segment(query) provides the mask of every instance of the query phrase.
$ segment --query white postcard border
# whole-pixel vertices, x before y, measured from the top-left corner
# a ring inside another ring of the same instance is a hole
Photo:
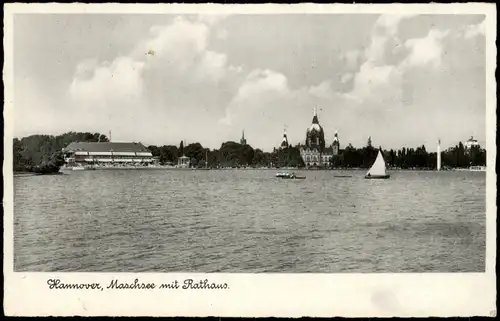
[[[10,4],[4,5],[4,81],[5,85],[4,124],[4,290],[5,296],[4,311],[5,315],[42,316],[97,315],[120,316],[238,316],[242,317],[275,316],[293,317],[308,316],[339,316],[354,317],[397,316],[496,316],[496,277],[495,273],[496,239],[496,84],[495,80],[496,54],[496,9],[494,4],[392,4],[388,5],[348,4],[322,5],[310,4],[288,5],[267,4],[263,5],[192,5],[180,4],[158,5],[114,4]],[[13,16],[17,13],[180,13],[228,14],[357,13],[434,14],[486,14],[486,20],[486,90],[487,170],[486,273],[428,273],[416,274],[404,273],[356,274],[350,273],[328,274],[256,274],[122,273],[13,273],[13,175],[12,170],[13,106]],[[229,284],[228,290],[107,290],[103,291],[81,290],[49,290],[46,280],[57,277],[66,283],[100,282],[104,286],[117,277],[124,282],[131,282],[138,277],[143,282],[167,283],[187,279],[207,279],[211,282]]]

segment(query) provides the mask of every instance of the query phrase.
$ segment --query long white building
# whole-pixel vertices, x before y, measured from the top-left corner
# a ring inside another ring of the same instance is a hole
[[[116,142],[75,142],[69,144],[63,151],[66,163],[70,165],[110,164],[133,164],[138,165],[143,164],[145,165],[153,162],[153,155],[145,146],[140,143]]]

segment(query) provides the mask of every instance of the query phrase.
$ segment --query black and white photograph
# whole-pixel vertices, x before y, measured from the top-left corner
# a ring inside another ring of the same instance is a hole
[[[5,131],[4,176],[10,175],[11,209],[4,238],[10,245],[6,268],[16,275],[101,275],[133,275],[123,282],[132,283],[142,275],[199,274],[187,287],[234,289],[236,283],[215,280],[217,275],[278,277],[292,274],[300,278],[312,275],[323,278],[365,274],[387,276],[459,274],[494,275],[494,262],[495,216],[496,99],[495,92],[495,6],[463,7],[448,4],[437,10],[391,10],[389,5],[380,11],[312,10],[292,10],[283,5],[284,12],[224,10],[232,6],[214,5],[213,10],[160,10],[108,10],[99,11],[99,5],[89,7],[38,5],[39,12],[22,11],[30,6],[11,7],[6,64]],[[67,290],[56,295],[77,296],[81,294]],[[38,287],[52,284],[44,279]]]

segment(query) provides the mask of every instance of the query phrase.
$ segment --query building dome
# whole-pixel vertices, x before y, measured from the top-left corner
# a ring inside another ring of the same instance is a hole
[[[314,108],[314,112],[313,116],[312,123],[308,130],[312,132],[313,131],[321,132],[322,130],[322,128],[319,123],[317,113],[316,108]]]
[[[311,149],[315,149],[319,151],[319,152],[323,152],[325,145],[324,133],[323,129],[319,123],[316,108],[314,108],[314,112],[311,126],[307,129],[306,136],[306,146]]]
[[[311,124],[311,125],[309,129],[309,131],[315,131],[319,132],[323,129],[322,128],[318,123],[315,123]]]

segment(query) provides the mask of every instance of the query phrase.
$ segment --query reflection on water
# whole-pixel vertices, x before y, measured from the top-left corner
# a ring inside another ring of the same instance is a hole
[[[306,180],[282,180],[274,177],[275,171],[264,170],[189,171],[161,170],[74,171],[70,175],[15,177],[14,260],[15,271],[174,272],[419,272],[485,271],[485,172],[393,172],[390,180],[365,180],[362,172],[305,171]],[[333,177],[347,174],[353,177]]]

